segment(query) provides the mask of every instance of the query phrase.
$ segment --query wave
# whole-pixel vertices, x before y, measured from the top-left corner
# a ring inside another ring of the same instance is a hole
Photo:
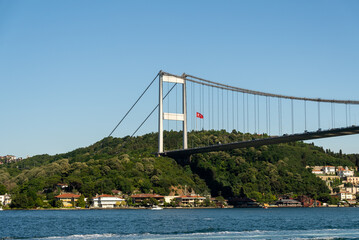
[[[40,238],[35,238],[35,240],[44,240],[48,239],[51,240],[55,239],[62,240],[70,239],[79,240],[97,240],[104,239],[108,240],[119,239],[136,239],[153,240],[157,239],[164,240],[178,240],[201,239],[227,239],[250,240],[263,240],[267,239],[278,240],[313,240],[311,239],[320,240],[359,240],[359,229],[352,229],[348,230],[338,229],[323,229],[319,230],[295,230],[273,231],[254,230],[252,231],[229,231],[207,232],[183,233],[161,234],[148,233],[134,234],[114,234],[110,233],[96,234],[87,234],[81,235],[81,234],[65,236],[55,236]]]

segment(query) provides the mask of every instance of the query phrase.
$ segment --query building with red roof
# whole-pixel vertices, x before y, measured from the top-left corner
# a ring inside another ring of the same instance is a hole
[[[74,207],[73,204],[75,202],[80,198],[80,195],[75,194],[71,193],[63,193],[65,194],[61,194],[57,196],[54,197],[58,200],[61,201],[62,201],[64,207]]]
[[[132,199],[133,203],[135,203],[139,204],[143,203],[144,200],[149,201],[152,197],[152,199],[156,199],[159,203],[159,204],[163,204],[164,202],[164,196],[156,194],[135,194],[130,196]]]
[[[180,206],[198,206],[198,205],[203,203],[204,202],[206,198],[202,196],[196,195],[184,195],[182,196],[176,197],[176,201],[178,201]]]

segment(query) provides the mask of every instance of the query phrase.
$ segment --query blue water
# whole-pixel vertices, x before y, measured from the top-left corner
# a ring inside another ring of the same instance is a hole
[[[298,209],[167,209],[159,211],[143,210],[68,210],[61,211],[57,210],[39,211],[0,211],[0,239],[116,239],[240,239],[359,239],[359,208],[300,208]]]

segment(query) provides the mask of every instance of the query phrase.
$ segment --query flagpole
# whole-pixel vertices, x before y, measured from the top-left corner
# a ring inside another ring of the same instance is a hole
[[[197,130],[197,115],[196,117],[196,132]]]

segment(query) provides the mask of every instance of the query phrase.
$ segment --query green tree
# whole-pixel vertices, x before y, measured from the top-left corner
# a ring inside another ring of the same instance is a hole
[[[63,208],[64,206],[62,200],[57,200],[55,203],[55,207],[59,208]]]
[[[3,194],[7,193],[7,189],[6,186],[0,183],[0,195],[5,195]]]
[[[156,199],[151,197],[149,200],[149,204],[153,206],[156,205],[160,204],[159,203]]]
[[[76,205],[78,207],[85,208],[86,206],[85,198],[84,195],[81,195],[79,199],[77,200]]]

